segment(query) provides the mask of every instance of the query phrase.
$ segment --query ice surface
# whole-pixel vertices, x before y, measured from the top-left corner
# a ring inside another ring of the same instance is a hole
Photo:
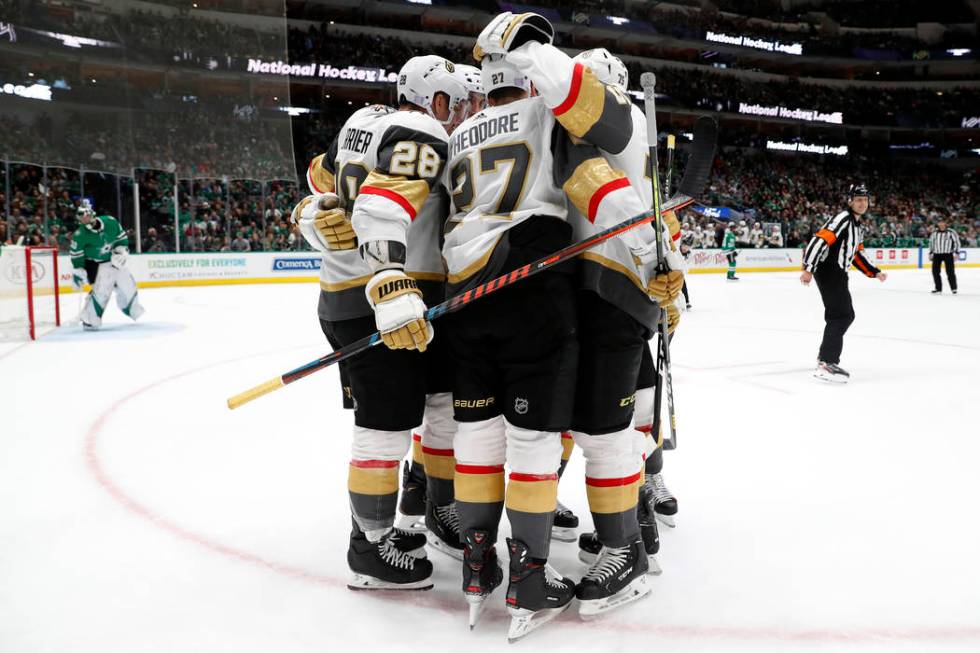
[[[32,344],[0,348],[0,648],[3,653],[330,652],[410,646],[412,650],[508,650],[503,592],[499,589],[478,628],[470,634],[457,563],[433,551],[436,588],[428,593],[353,593],[344,588],[349,517],[345,492],[351,415],[340,411],[337,373],[330,369],[230,413],[225,398],[326,352],[315,314],[317,287],[311,284],[144,290],[145,321],[135,325],[110,307],[105,330],[93,334],[69,326]],[[661,530],[663,575],[652,579],[653,596],[595,622],[582,623],[574,609],[516,646],[536,650],[616,651],[644,647],[660,651],[855,651],[980,650],[980,471],[980,270],[961,270],[961,295],[931,296],[928,271],[899,271],[884,285],[852,273],[857,319],[846,339],[842,363],[854,376],[843,388],[810,379],[822,326],[819,292],[801,287],[794,274],[746,274],[735,284],[720,276],[696,275],[689,280],[694,310],[685,314],[673,348],[680,448],[666,454],[665,478],[679,500],[678,528]],[[576,452],[560,487],[561,498],[589,525],[580,453]],[[584,572],[573,544],[553,543],[552,563],[576,579]]]

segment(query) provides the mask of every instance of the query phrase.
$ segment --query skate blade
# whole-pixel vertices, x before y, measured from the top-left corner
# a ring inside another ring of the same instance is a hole
[[[676,528],[676,520],[675,515],[667,515],[655,512],[655,517],[657,521],[661,523],[670,528]]]
[[[395,526],[402,530],[408,531],[414,533],[423,533],[427,532],[424,520],[424,515],[406,515],[399,513],[396,521]]]
[[[357,591],[368,590],[423,591],[433,589],[433,582],[429,579],[425,579],[409,583],[395,583],[381,580],[367,575],[354,573],[352,579],[347,585],[349,589]]]
[[[831,375],[820,372],[814,372],[813,377],[826,383],[833,384],[846,384],[849,380],[845,377],[838,375]]]
[[[433,537],[428,541],[428,545],[440,552],[458,561],[463,561],[464,557],[463,548],[457,549],[447,544],[438,537]]]
[[[598,556],[598,554],[585,551],[580,549],[578,555],[579,560],[589,565],[593,565]]]
[[[490,594],[484,595],[466,595],[466,599],[469,606],[469,627],[472,631],[480,619],[487,605],[487,600],[490,596]]]
[[[635,579],[627,586],[614,595],[603,599],[591,600],[580,600],[579,614],[580,618],[587,621],[598,617],[611,611],[641,599],[650,594],[652,590],[645,575]]]
[[[577,541],[578,536],[576,528],[553,526],[551,532],[551,539],[564,542],[573,542]]]
[[[647,554],[648,564],[648,574],[658,576],[662,574],[663,570],[661,566],[658,561],[657,554]]]
[[[517,608],[509,608],[511,619],[508,632],[508,642],[513,644],[553,620],[559,615],[570,607],[571,601],[560,607],[535,611]]]

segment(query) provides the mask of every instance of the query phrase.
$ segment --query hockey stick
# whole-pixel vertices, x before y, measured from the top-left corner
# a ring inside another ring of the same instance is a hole
[[[668,394],[668,413],[671,419],[671,438],[665,441],[663,445],[665,450],[672,450],[676,448],[677,439],[673,397],[672,378],[669,366],[669,349],[670,336],[668,332],[666,340],[660,332],[658,339],[656,370],[658,382],[655,392],[654,409],[655,418],[652,427],[656,438],[660,435],[663,393],[662,389],[666,381]],[[667,137],[667,159],[665,175],[664,194],[670,196],[676,139],[674,135],[670,134]],[[666,375],[663,373],[665,360],[667,360]],[[666,323],[666,315],[662,314],[662,323]]]
[[[648,224],[656,219],[654,210],[649,210],[591,236],[550,255],[477,286],[428,309],[424,317],[428,322],[445,314],[455,312],[479,298],[572,258],[582,252],[640,225]],[[376,332],[346,346],[229,398],[226,403],[230,409],[234,409],[257,398],[281,388],[324,368],[347,359],[381,343],[380,333]],[[707,181],[715,151],[714,134],[709,140],[702,143],[695,139],[695,147],[679,187],[679,192],[661,207],[663,211],[678,210],[690,205],[700,196]]]
[[[658,382],[655,392],[652,431],[656,438],[660,436],[663,390],[666,385],[671,438],[663,443],[664,450],[676,449],[677,443],[676,419],[674,408],[669,342],[666,311],[661,311],[661,317],[658,326],[659,339],[657,369]],[[645,72],[641,77],[641,85],[644,91],[648,142],[651,164],[651,177],[655,214],[661,214],[667,209],[661,210],[662,199],[659,184],[659,172],[657,151],[658,135],[656,123],[655,90],[655,74]],[[699,158],[699,165],[706,165],[704,174],[705,184],[713,161],[717,136],[717,124],[709,117],[702,117],[697,122],[695,128],[695,143],[710,143],[710,154],[703,151],[695,152],[698,157],[706,157],[707,161]],[[662,224],[658,224],[655,228],[658,258],[661,271],[667,273]],[[668,156],[672,158],[672,147]]]

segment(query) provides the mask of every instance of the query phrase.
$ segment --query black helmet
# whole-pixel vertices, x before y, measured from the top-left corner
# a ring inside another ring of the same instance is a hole
[[[864,183],[854,183],[849,186],[846,198],[849,201],[858,196],[864,196],[870,198],[870,193],[867,187]]]

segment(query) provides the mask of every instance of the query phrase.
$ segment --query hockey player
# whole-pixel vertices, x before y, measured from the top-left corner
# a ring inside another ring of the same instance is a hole
[[[145,312],[138,299],[136,282],[131,272],[125,267],[128,255],[128,236],[114,217],[107,215],[97,216],[88,200],[83,199],[77,211],[78,227],[73,235],[70,250],[70,255],[73,268],[72,285],[76,291],[81,291],[85,284],[91,284],[91,291],[86,298],[80,317],[84,330],[95,330],[101,326],[103,314],[114,290],[118,307],[131,319],[136,320]]]
[[[800,277],[801,283],[808,286],[815,277],[825,308],[825,328],[818,358],[818,365],[814,375],[818,379],[834,383],[846,383],[849,379],[849,373],[839,366],[844,336],[855,316],[851,297],[848,286],[848,270],[852,264],[866,276],[884,282],[888,277],[863,256],[863,228],[859,222],[870,206],[870,194],[865,184],[851,184],[847,194],[848,209],[841,212],[831,219],[812,237],[803,254],[803,270]]]
[[[755,222],[752,227],[749,236],[750,245],[754,248],[763,248],[765,241],[765,235],[759,222]]]
[[[740,248],[746,248],[751,246],[751,240],[750,229],[745,220],[740,220],[736,232],[736,245]]]
[[[771,248],[782,248],[784,245],[784,241],[780,225],[773,225],[771,233],[766,237],[767,246]]]
[[[447,209],[447,197],[439,182],[445,165],[447,132],[465,117],[467,94],[451,63],[438,56],[413,57],[400,69],[397,86],[399,109],[375,105],[359,110],[348,119],[328,153],[313,160],[307,177],[312,190],[320,195],[307,198],[293,212],[306,239],[323,253],[319,313],[324,333],[335,349],[380,329],[386,347],[376,347],[341,365],[346,403],[356,411],[348,490],[354,521],[347,561],[354,574],[352,589],[429,589],[432,566],[420,549],[426,537],[393,528],[396,509],[399,464],[409,448],[413,428],[425,420],[422,436],[431,438],[435,455],[425,463],[430,476],[427,492],[452,491],[453,457],[449,361],[439,345],[428,347],[433,330],[417,316],[418,307],[444,299],[444,273],[439,250],[439,236]],[[409,245],[361,239],[359,250],[356,224],[378,214],[397,214],[411,224],[403,233]],[[429,507],[425,522],[436,536],[431,543],[448,552],[462,551],[451,493],[445,505]],[[442,482],[430,482],[435,473]]]
[[[486,107],[486,95],[482,83],[482,78],[480,69],[474,66],[465,64],[455,64],[456,72],[461,78],[468,91],[468,105],[467,116],[475,115],[481,111]]]
[[[629,99],[615,89],[603,86],[585,65],[576,64],[550,45],[552,27],[536,14],[503,14],[492,21],[478,39],[475,55],[483,60],[483,76],[492,107],[463,125],[452,138],[450,152],[458,224],[449,232],[444,249],[452,283],[455,275],[464,288],[493,271],[512,269],[568,242],[570,231],[560,218],[564,213],[562,191],[586,220],[602,228],[646,208],[624,172],[614,171],[598,149],[584,144],[587,140],[611,153],[620,154],[631,142],[633,127]],[[540,463],[511,445],[528,427],[548,436],[560,414],[571,412],[571,380],[562,371],[561,356],[574,356],[557,348],[570,339],[565,321],[574,326],[571,280],[556,271],[536,285],[526,282],[509,290],[511,307],[524,313],[507,329],[538,346],[549,380],[542,375],[536,383],[518,382],[516,360],[502,370],[506,401],[502,407],[472,412],[459,411],[457,490],[464,533],[481,533],[481,541],[493,541],[504,480],[494,481],[494,492],[472,492],[472,507],[463,508],[463,487],[485,487],[484,470],[502,469],[504,451],[491,446],[494,431],[506,430],[506,458],[513,468],[544,465],[544,446],[534,452]],[[593,504],[622,544],[584,579],[575,592],[584,603],[600,604],[635,582],[642,597],[647,563],[634,513],[641,455],[635,437],[616,437],[601,460],[588,453],[601,451],[601,438],[586,444],[587,467],[598,468]],[[556,475],[539,472],[512,475],[506,496],[515,541],[510,539],[512,635],[534,627],[550,591],[556,601],[569,596],[570,580],[544,584],[544,571],[527,564],[526,555],[542,558],[548,547],[539,535],[549,515],[521,515],[522,493],[535,491],[553,505],[553,489],[522,487],[530,478],[555,479]],[[647,239],[627,231],[628,260],[640,257],[645,287],[667,286],[667,275],[657,277],[652,228]],[[516,160],[510,179],[486,183],[468,173],[478,165],[483,172],[491,170],[498,152]],[[471,595],[492,590],[492,582],[482,582],[487,568],[475,551],[463,573],[479,581]],[[487,314],[483,325],[458,325],[453,334],[463,351],[482,341],[463,337],[490,327],[493,318]],[[519,170],[525,176],[518,157],[540,161],[526,194],[523,181],[513,179]],[[455,396],[494,390],[486,377]],[[525,73],[532,78],[540,95],[529,99]],[[464,441],[476,464],[462,466]],[[538,321],[543,307],[554,313],[546,324]],[[566,330],[546,339],[537,334],[561,327]],[[510,219],[489,221],[480,214],[508,215]],[[534,406],[538,412],[532,419],[525,417]],[[469,314],[476,324],[480,319],[473,309]]]
[[[727,227],[725,231],[722,245],[722,249],[728,262],[727,280],[732,281],[740,280],[736,276],[736,261],[738,254],[736,247],[737,239],[737,233],[736,226],[733,221],[728,223]]]

